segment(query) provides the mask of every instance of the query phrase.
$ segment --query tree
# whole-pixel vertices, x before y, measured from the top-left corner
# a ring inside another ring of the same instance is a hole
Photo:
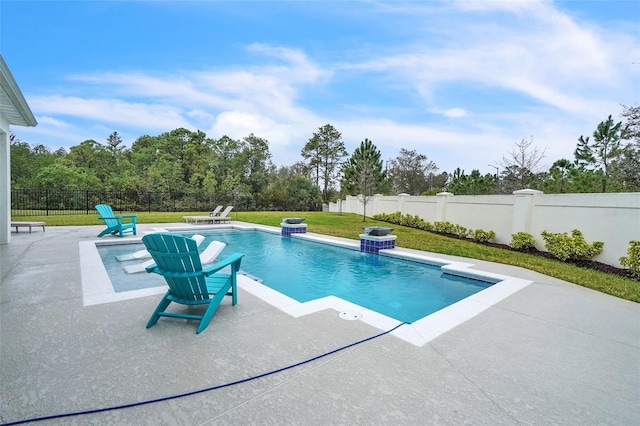
[[[407,150],[403,148],[399,151],[399,156],[394,159],[390,160],[390,167],[388,171],[390,176],[391,186],[395,191],[412,195],[418,195],[431,189],[430,178],[438,169],[434,162],[428,160],[427,156],[418,153],[414,150]]]
[[[383,169],[383,163],[380,152],[374,144],[369,140],[365,138],[346,163],[343,168],[343,179],[342,183],[345,190],[353,195],[357,194],[363,204],[363,221],[366,221],[366,206],[371,197],[380,190],[386,178],[386,173]]]
[[[59,163],[55,163],[40,170],[34,178],[34,185],[39,188],[54,189],[60,189],[85,190],[89,188],[94,188],[99,187],[100,181],[90,170],[71,166],[71,167]]]
[[[459,168],[457,168],[452,175],[451,182],[447,185],[447,190],[457,195],[484,195],[494,193],[497,180],[495,176],[488,173],[483,176],[480,173],[479,169],[473,169],[470,175],[466,175],[464,171]]]
[[[633,141],[638,148],[640,148],[640,106],[627,106],[623,105],[623,111],[621,116],[626,119],[625,130],[625,138]]]
[[[592,169],[602,171],[603,176],[601,182],[601,192],[607,192],[607,186],[610,182],[611,167],[620,157],[624,153],[620,146],[622,138],[625,136],[625,129],[622,125],[622,122],[615,123],[610,114],[607,119],[599,124],[593,134],[593,142],[590,142],[588,137],[580,136],[575,153],[576,160],[594,168]]]
[[[302,149],[301,154],[308,162],[310,168],[314,171],[316,186],[320,188],[320,181],[322,181],[322,191],[324,203],[328,203],[329,199],[329,191],[333,186],[334,182],[339,176],[339,168],[343,159],[347,154],[341,134],[331,124],[326,124],[318,129],[309,140]]]
[[[549,170],[547,176],[543,181],[541,186],[542,190],[548,193],[560,193],[575,192],[573,179],[577,170],[577,165],[566,159],[560,159],[553,163],[553,164]]]
[[[43,168],[50,166],[57,162],[57,160],[67,154],[62,150],[53,152],[47,147],[40,144],[31,146],[26,142],[21,141],[14,133],[10,133],[10,138],[11,180],[12,186],[26,188],[37,187],[33,180]]]
[[[114,131],[107,139],[107,150],[115,157],[120,151],[121,153],[125,146],[119,146],[122,144],[122,140],[117,131]]]
[[[449,179],[449,175],[447,172],[443,172],[439,174],[432,173],[429,177],[430,181],[430,188],[428,192],[429,195],[434,195],[439,192],[443,191],[446,186],[447,182]]]
[[[112,163],[110,154],[106,151],[105,147],[94,140],[90,139],[84,141],[78,145],[70,148],[69,154],[62,159],[63,163],[69,167],[73,167],[80,170],[85,170],[86,174],[94,176],[101,182],[105,182],[111,173]]]
[[[33,169],[30,165],[32,158],[32,153],[29,144],[21,141],[12,133],[10,133],[10,156],[11,178],[11,186],[19,186],[28,187],[30,179],[32,178],[31,172]]]
[[[536,187],[540,178],[539,174],[542,170],[541,162],[545,155],[546,149],[540,149],[533,145],[533,137],[529,139],[523,138],[520,142],[516,142],[514,146],[507,156],[503,156],[497,163],[504,170],[501,174],[502,178],[502,191],[505,193],[510,193],[516,190]]]
[[[250,134],[249,136],[244,138],[242,142],[242,149],[240,153],[240,160],[243,170],[243,178],[244,182],[250,189],[250,193],[254,196],[259,194],[267,187],[269,178],[269,171],[272,167],[271,158],[271,154],[269,150],[269,142],[265,139]]]
[[[273,173],[270,180],[268,188],[263,191],[263,197],[265,201],[264,208],[269,209],[298,210],[302,211],[307,210],[315,210],[318,205],[322,203],[322,197],[319,189],[304,173],[300,173],[299,167],[295,165],[289,167],[283,166]]]
[[[184,128],[180,128],[161,135],[163,140],[165,160],[172,162],[177,162],[180,167],[181,173],[181,182],[182,186],[181,190],[196,191],[201,187],[208,168],[211,151],[211,140],[207,139],[206,134],[201,131],[190,131]]]
[[[214,142],[201,131],[191,131],[183,128],[179,128],[155,137],[146,135],[139,138],[132,144],[130,156],[134,171],[143,178],[142,186],[148,190],[177,192],[190,191],[200,191],[205,185],[205,181],[209,178],[211,169]]]
[[[622,153],[617,163],[613,173],[614,179],[621,182],[625,191],[640,191],[640,106],[633,106],[631,107],[623,105],[623,111],[621,115],[626,121],[623,136],[624,139],[629,141],[622,150]]]
[[[235,192],[244,194],[250,191],[241,180],[241,176],[244,176],[245,168],[241,155],[243,147],[241,142],[224,135],[219,140],[214,140],[212,145],[213,151],[212,161],[210,167],[214,172],[217,179],[216,192],[231,194]]]

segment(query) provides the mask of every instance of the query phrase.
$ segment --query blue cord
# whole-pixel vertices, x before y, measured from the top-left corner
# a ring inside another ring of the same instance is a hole
[[[193,395],[223,388],[247,382],[278,373],[293,368],[300,366],[341,351],[377,338],[390,333],[403,325],[411,323],[404,322],[387,331],[341,347],[328,352],[291,365],[254,376],[220,385],[202,389],[164,397],[155,399],[120,405],[96,409],[39,417],[0,424],[0,426],[5,426],[23,424],[31,422],[37,422],[46,420],[57,419],[75,416],[98,413],[108,411],[134,407]]]

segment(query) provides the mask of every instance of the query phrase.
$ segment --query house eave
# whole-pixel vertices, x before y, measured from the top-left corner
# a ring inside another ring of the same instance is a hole
[[[1,54],[0,56],[0,112],[7,120],[10,125],[16,125],[21,126],[34,127],[38,124],[15,80]]]

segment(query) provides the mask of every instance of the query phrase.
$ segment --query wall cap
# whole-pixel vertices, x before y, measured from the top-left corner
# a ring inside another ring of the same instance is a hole
[[[537,195],[544,194],[544,192],[542,191],[530,189],[523,189],[521,190],[513,191],[513,195]]]

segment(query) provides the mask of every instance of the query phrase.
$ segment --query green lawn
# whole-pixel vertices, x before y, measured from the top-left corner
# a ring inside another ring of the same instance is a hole
[[[484,246],[470,241],[451,238],[425,231],[389,224],[368,218],[365,224],[360,215],[317,212],[232,212],[231,216],[235,220],[278,227],[283,217],[304,217],[309,232],[347,238],[357,240],[363,226],[392,226],[397,237],[397,246],[419,250],[471,258],[522,267],[618,297],[640,303],[640,283],[637,281],[578,267],[559,261],[497,248]],[[97,225],[103,224],[95,215],[70,215],[68,216],[35,216],[14,218],[20,221],[45,221],[48,226]],[[182,212],[178,213],[137,213],[139,223],[162,223],[181,222],[183,215],[208,215],[208,212]]]

